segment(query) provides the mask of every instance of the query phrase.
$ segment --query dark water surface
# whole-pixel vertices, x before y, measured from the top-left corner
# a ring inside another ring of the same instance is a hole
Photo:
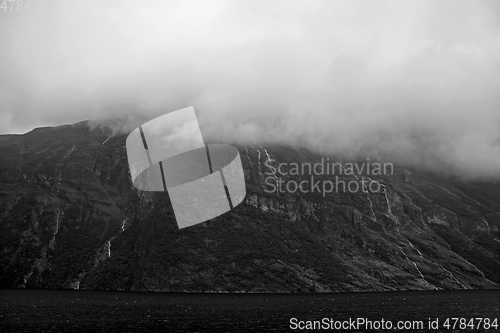
[[[40,290],[0,290],[0,332],[66,332],[87,331],[110,332],[212,332],[291,331],[291,318],[304,321],[320,321],[324,318],[342,321],[366,318],[372,321],[391,320],[394,326],[399,321],[422,321],[425,325],[423,329],[390,330],[386,329],[370,330],[374,332],[400,331],[421,332],[500,332],[492,326],[488,331],[482,324],[478,329],[479,320],[474,322],[475,328],[447,329],[442,326],[447,317],[466,318],[469,323],[471,318],[487,318],[500,320],[500,291],[493,290],[355,293],[303,294],[175,294],[167,293]],[[429,318],[439,320],[440,328],[433,330],[428,327]],[[365,326],[354,330],[351,325],[350,329],[330,330],[352,332],[367,331]],[[295,329],[302,332],[307,330]]]

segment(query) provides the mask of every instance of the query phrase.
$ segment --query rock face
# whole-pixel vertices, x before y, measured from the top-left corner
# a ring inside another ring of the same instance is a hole
[[[500,184],[465,182],[396,166],[390,175],[369,175],[365,172],[341,176],[340,180],[348,182],[370,177],[380,187],[379,191],[312,193],[269,192],[270,165],[276,166],[280,163],[316,163],[322,158],[307,151],[285,147],[239,147],[247,184],[247,196],[244,202],[233,210],[213,220],[182,230],[177,228],[168,194],[139,192],[131,185],[125,146],[126,135],[112,135],[108,128],[92,128],[85,122],[72,125],[36,129],[24,135],[0,135],[0,287],[229,292],[284,292],[496,288],[500,287]],[[300,181],[308,178],[294,175],[276,175],[286,181]],[[332,176],[318,176],[323,182]]]

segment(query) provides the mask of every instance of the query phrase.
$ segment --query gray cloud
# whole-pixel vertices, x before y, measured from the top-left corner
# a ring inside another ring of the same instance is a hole
[[[284,143],[306,146],[322,153],[356,156],[373,156],[437,171],[449,172],[465,177],[500,178],[500,7],[497,1],[214,1],[153,1],[145,3],[134,1],[58,1],[52,9],[43,0],[39,0],[37,7],[19,12],[0,12],[0,133],[25,132],[37,126],[54,125],[90,119],[96,122],[109,118],[121,118],[131,122],[119,123],[122,130],[172,110],[194,105],[207,142]]]

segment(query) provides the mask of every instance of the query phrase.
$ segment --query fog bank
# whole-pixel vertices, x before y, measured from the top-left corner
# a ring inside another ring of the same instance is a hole
[[[307,147],[320,153],[356,157],[370,156],[469,178],[500,179],[500,3],[496,1],[185,1],[39,1],[29,10],[0,11],[0,133],[23,133],[35,127],[69,123],[90,119],[95,123],[110,118],[125,118],[131,124],[120,124],[122,131],[167,112],[194,105],[206,142],[229,142],[252,144],[284,143]]]

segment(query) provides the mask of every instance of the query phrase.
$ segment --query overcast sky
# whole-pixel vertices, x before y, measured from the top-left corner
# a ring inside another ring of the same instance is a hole
[[[23,133],[36,127],[115,117],[130,119],[133,127],[140,122],[183,107],[194,105],[206,141],[259,144],[287,142],[330,154],[382,157],[416,166],[472,177],[500,178],[500,1],[333,1],[256,1],[113,1],[31,0],[31,9],[0,11],[0,133]]]

